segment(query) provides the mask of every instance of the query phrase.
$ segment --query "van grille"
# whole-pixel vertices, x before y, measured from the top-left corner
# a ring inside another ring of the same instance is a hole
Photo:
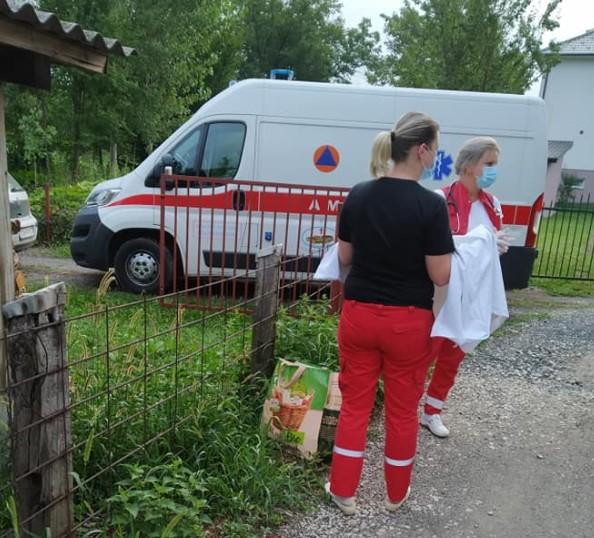
[[[29,202],[26,200],[21,200],[19,201],[14,201],[10,202],[10,218],[13,219],[28,216],[30,212]]]

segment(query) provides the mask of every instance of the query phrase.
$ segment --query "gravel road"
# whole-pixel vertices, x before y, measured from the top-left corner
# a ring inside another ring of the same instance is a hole
[[[434,437],[425,429],[421,430],[411,497],[399,512],[391,514],[383,510],[384,487],[382,464],[383,444],[382,421],[375,421],[369,441],[363,479],[358,494],[359,513],[349,518],[344,516],[328,501],[313,514],[292,519],[292,524],[277,531],[282,538],[367,537],[577,537],[594,537],[594,301],[585,299],[552,303],[532,300],[528,293],[518,294],[511,321],[502,329],[501,334],[480,347],[464,363],[444,415],[444,420],[451,430],[450,438],[442,440]]]
[[[63,281],[68,284],[74,286],[94,289],[98,286],[104,274],[103,272],[91,269],[87,269],[79,266],[70,258],[55,258],[42,255],[36,247],[19,252],[20,268],[24,271],[27,282],[43,284],[46,280],[52,283]]]

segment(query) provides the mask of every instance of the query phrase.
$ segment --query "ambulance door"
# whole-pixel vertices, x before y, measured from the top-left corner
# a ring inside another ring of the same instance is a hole
[[[184,273],[191,276],[197,275],[197,254],[194,245],[195,241],[194,232],[196,228],[196,210],[192,207],[194,202],[201,194],[196,182],[178,181],[174,183],[169,182],[162,197],[159,190],[155,198],[154,224],[157,228],[164,227],[166,233],[173,237],[176,248],[177,259],[181,261]],[[159,168],[162,172],[165,166],[171,166],[173,175],[198,177],[198,166],[202,149],[204,145],[206,125],[199,125],[187,133],[170,147],[161,159]],[[158,175],[154,174],[155,185],[159,186]]]
[[[225,121],[205,122],[190,132],[169,151],[163,161],[172,163],[173,174],[192,177],[200,179],[179,180],[175,189],[168,188],[165,198],[165,230],[176,239],[179,256],[186,276],[235,274],[238,257],[235,253],[240,247],[245,227],[242,199],[233,182],[240,168],[248,128],[245,121]],[[160,226],[162,201],[157,204],[156,224]]]
[[[201,209],[197,215],[195,233],[200,242],[195,245],[199,261],[199,271],[201,275],[221,275],[234,276],[245,272],[247,260],[245,249],[243,245],[249,210],[245,186],[241,187],[232,180],[250,173],[248,153],[251,146],[250,125],[253,120],[248,116],[239,120],[222,120],[212,121],[206,124],[206,136],[200,157],[199,176],[207,179],[201,190]]]

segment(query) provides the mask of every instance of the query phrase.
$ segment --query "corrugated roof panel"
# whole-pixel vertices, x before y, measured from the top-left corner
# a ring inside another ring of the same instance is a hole
[[[565,41],[559,43],[561,55],[594,55],[594,29],[591,29],[580,35]],[[548,48],[543,51],[546,53],[551,52]]]
[[[556,160],[563,156],[573,145],[573,141],[568,141],[548,140],[548,159]]]
[[[38,10],[31,4],[27,2],[23,3],[9,0],[0,0],[0,15],[5,15],[8,19],[24,22],[38,29],[53,33],[60,37],[86,45],[106,54],[113,54],[127,57],[135,53],[135,49],[121,45],[119,40],[106,37],[95,31],[86,30],[76,23],[61,20],[53,13]]]

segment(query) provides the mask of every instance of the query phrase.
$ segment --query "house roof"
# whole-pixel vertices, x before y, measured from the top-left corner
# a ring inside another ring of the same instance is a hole
[[[0,0],[0,13],[9,19],[22,22],[32,26],[36,29],[45,31],[54,34],[62,39],[71,41],[91,47],[101,53],[128,56],[136,52],[133,48],[123,46],[119,40],[102,36],[100,33],[83,29],[79,24],[60,20],[54,13],[38,10],[31,3],[12,0]]]
[[[573,141],[548,140],[548,160],[556,161],[562,157],[573,145]]]
[[[559,43],[560,50],[559,51],[560,55],[594,55],[594,28],[593,28],[580,35]],[[547,48],[542,52],[547,53],[551,52],[549,48]]]

